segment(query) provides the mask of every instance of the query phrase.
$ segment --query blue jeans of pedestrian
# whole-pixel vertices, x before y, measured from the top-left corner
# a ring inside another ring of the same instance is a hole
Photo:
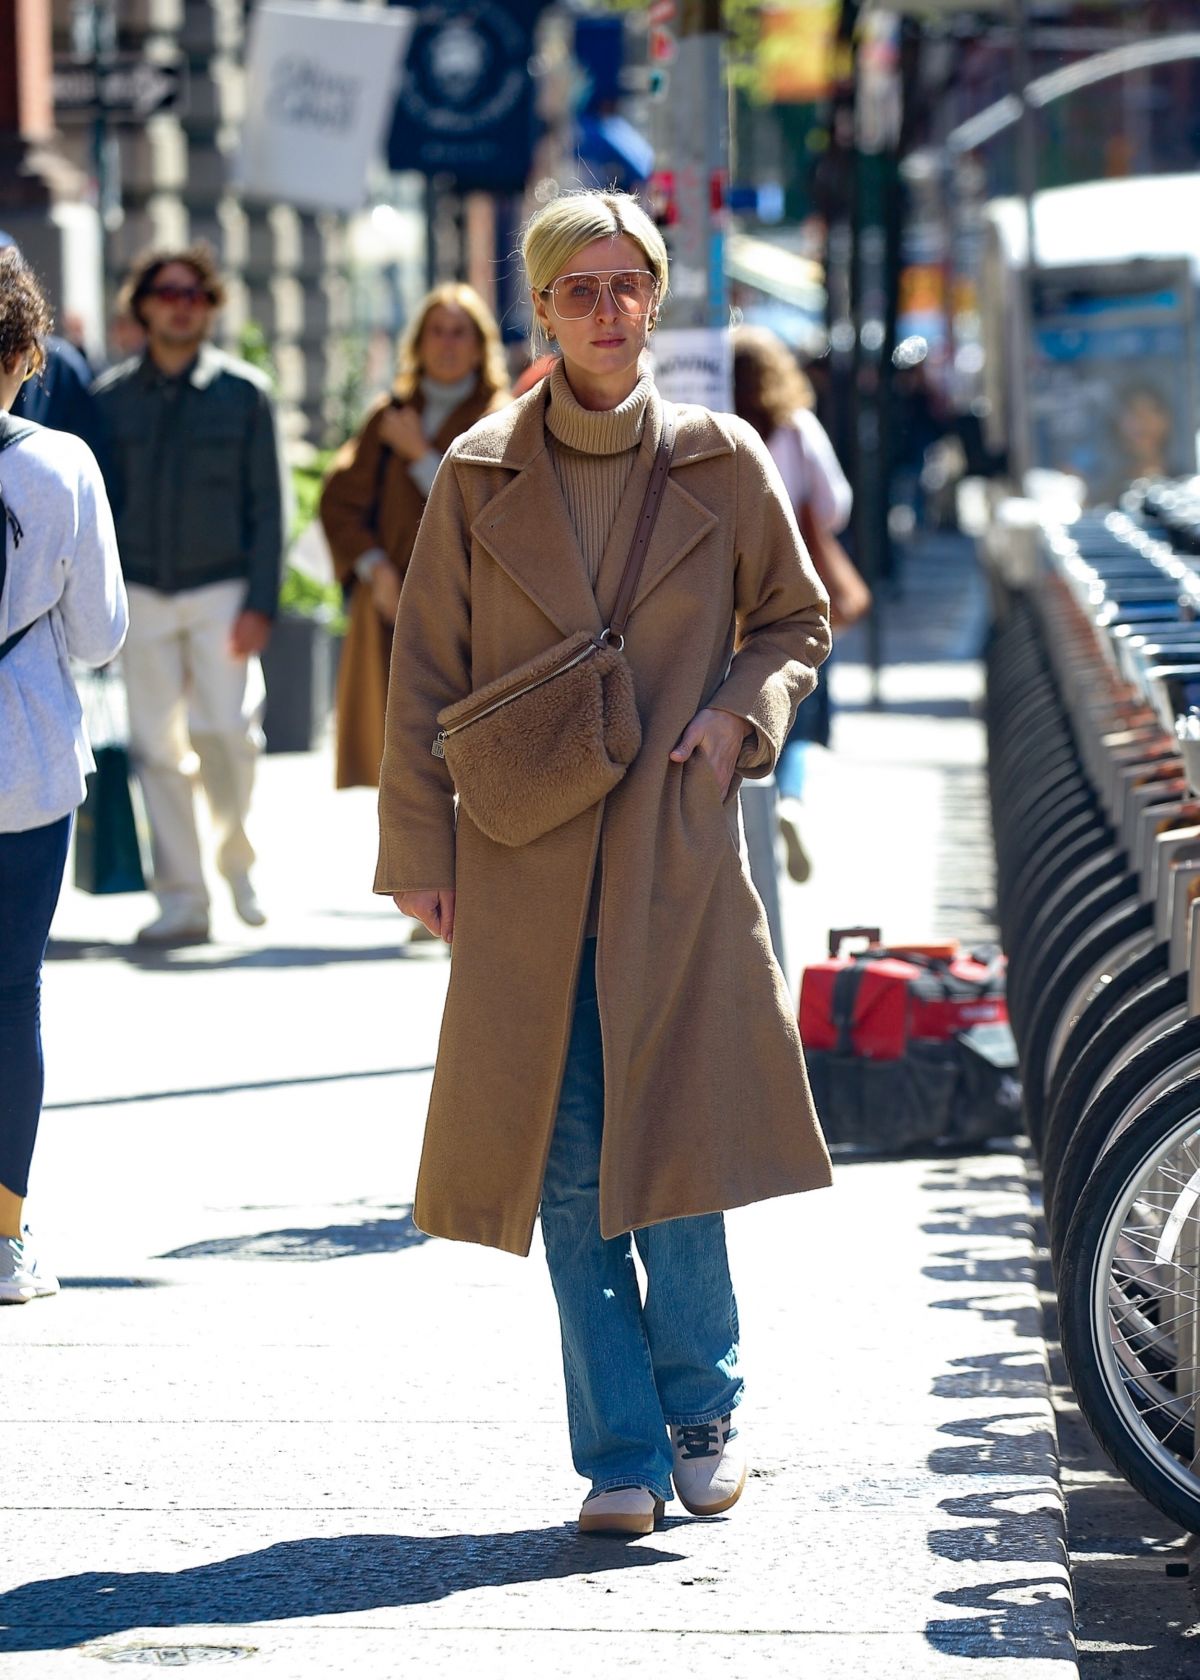
[[[42,1103],[44,1078],[40,1022],[40,990],[41,972],[50,926],[62,884],[72,819],[68,815],[51,824],[24,832],[0,834],[0,1184],[19,1197],[25,1196]]]
[[[599,1492],[625,1486],[644,1486],[664,1501],[671,1498],[672,1455],[668,1425],[709,1423],[729,1413],[740,1401],[743,1387],[738,1365],[738,1316],[728,1267],[723,1218],[718,1214],[676,1219],[605,1241],[599,1228],[599,1172],[604,1106],[603,1060],[593,939],[585,947],[561,1096],[543,1187],[541,1221],[547,1259],[560,1317],[570,1436],[575,1469]],[[633,1257],[634,1240],[646,1272],[648,1289],[643,1303]]]

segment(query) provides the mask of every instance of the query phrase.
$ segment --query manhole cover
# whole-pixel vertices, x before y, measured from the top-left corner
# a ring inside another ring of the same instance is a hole
[[[189,1645],[131,1646],[98,1653],[107,1663],[136,1663],[161,1666],[181,1666],[197,1663],[229,1663],[257,1654],[253,1647],[188,1644]]]

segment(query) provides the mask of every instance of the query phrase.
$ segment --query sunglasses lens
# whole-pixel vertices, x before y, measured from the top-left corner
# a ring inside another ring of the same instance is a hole
[[[168,284],[153,288],[153,295],[170,304],[188,303],[195,304],[206,300],[206,293],[198,287],[187,287]]]
[[[553,301],[560,317],[566,319],[579,319],[589,316],[595,308],[599,297],[600,283],[596,275],[580,274],[565,277],[557,282],[552,289]]]
[[[618,307],[627,315],[639,315],[650,305],[654,291],[654,280],[652,275],[638,271],[614,274],[611,278],[612,295]]]

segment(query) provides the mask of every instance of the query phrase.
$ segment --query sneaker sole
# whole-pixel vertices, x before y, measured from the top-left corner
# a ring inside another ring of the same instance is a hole
[[[739,1501],[743,1493],[747,1477],[747,1467],[743,1466],[741,1477],[735,1491],[720,1502],[704,1506],[690,1503],[680,1490],[677,1480],[675,1484],[676,1493],[688,1513],[698,1516],[711,1516],[721,1514],[729,1509]]]
[[[13,1306],[27,1304],[33,1300],[51,1298],[59,1293],[59,1288],[56,1284],[53,1288],[36,1287],[20,1292],[12,1292],[10,1288],[0,1285],[0,1306]]]
[[[162,950],[194,946],[211,942],[209,930],[191,932],[161,937],[148,937],[138,934],[134,943],[141,948]]]
[[[790,878],[799,884],[803,884],[808,881],[812,873],[812,863],[802,841],[796,824],[786,817],[779,820],[779,830],[785,843],[786,860],[785,867]]]
[[[663,1500],[656,1500],[652,1514],[630,1513],[626,1515],[617,1514],[589,1517],[586,1511],[581,1512],[578,1523],[578,1531],[582,1534],[620,1536],[645,1536],[653,1533],[657,1523],[663,1519],[665,1508]]]

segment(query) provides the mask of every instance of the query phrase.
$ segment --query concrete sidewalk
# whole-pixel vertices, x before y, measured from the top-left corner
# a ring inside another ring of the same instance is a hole
[[[967,1676],[989,1661],[1034,1680],[1075,1674],[1070,1598],[1023,1158],[1018,1153],[842,1166],[833,1191],[738,1212],[728,1221],[749,1388],[741,1422],[756,1467],[745,1498],[730,1517],[696,1522],[674,1506],[655,1537],[629,1543],[578,1539],[572,1525],[583,1490],[570,1469],[553,1303],[542,1263],[424,1239],[408,1216],[447,966],[433,949],[403,949],[403,922],[368,894],[374,843],[373,797],[333,793],[327,755],[266,760],[259,804],[268,928],[248,935],[220,905],[214,946],[146,959],[127,945],[150,905],[64,894],[44,994],[49,1089],[30,1214],[65,1283],[61,1298],[0,1315],[7,1400],[0,1555],[0,1676],[95,1676],[95,1662],[247,1661],[246,1674],[389,1676],[415,1661],[427,1673],[507,1680],[536,1666],[574,1678],[641,1661],[668,1675]],[[813,766],[811,884],[784,891],[790,971],[819,951],[830,923],[879,919],[892,936],[986,928],[989,877],[981,848],[981,737],[969,703],[979,675],[942,641],[890,677],[901,711],[856,710],[864,679],[848,641],[837,682],[846,702],[836,751]],[[961,578],[945,635],[974,613],[971,581]]]

